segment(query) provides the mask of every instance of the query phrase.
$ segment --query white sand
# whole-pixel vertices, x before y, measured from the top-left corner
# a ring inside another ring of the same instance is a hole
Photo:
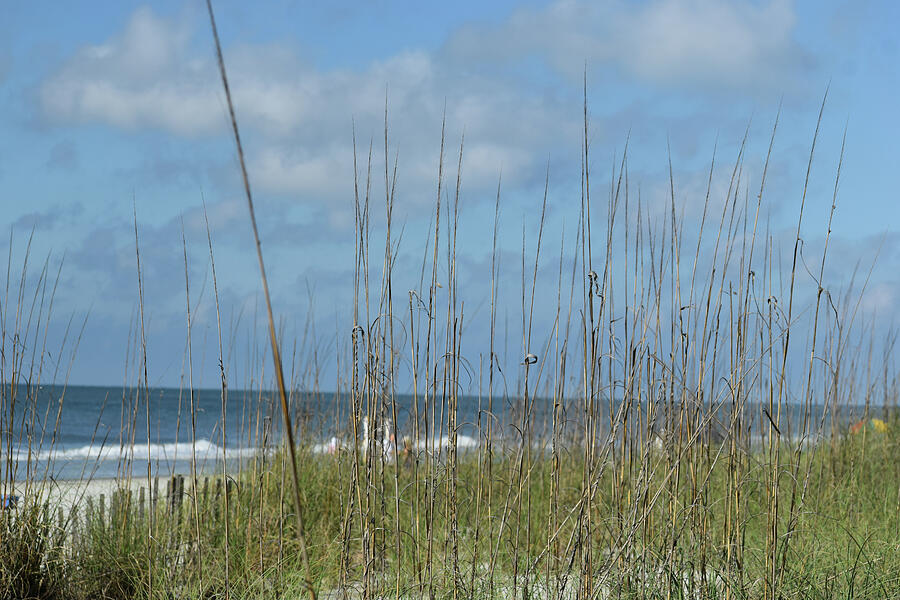
[[[55,510],[58,506],[65,512],[69,512],[73,507],[83,505],[89,497],[94,498],[94,502],[98,502],[101,495],[105,495],[107,506],[115,490],[129,488],[133,491],[135,500],[139,498],[140,488],[145,488],[145,501],[150,498],[152,483],[148,485],[148,479],[144,478],[132,478],[130,482],[111,478],[95,479],[87,481],[77,480],[66,480],[28,483],[22,482],[14,482],[12,490],[8,490],[6,493],[18,496],[20,504],[28,498],[33,499],[37,497],[46,502]],[[159,494],[162,498],[165,494],[166,479],[159,482],[160,488]]]

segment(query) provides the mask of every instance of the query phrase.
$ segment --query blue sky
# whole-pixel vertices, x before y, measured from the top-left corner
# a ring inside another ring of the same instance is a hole
[[[566,2],[357,3],[214,3],[246,146],[275,306],[290,341],[314,325],[326,377],[334,378],[334,349],[347,341],[353,267],[352,122],[362,147],[382,145],[385,95],[390,111],[390,153],[399,157],[396,220],[404,228],[400,272],[414,281],[433,209],[442,113],[446,105],[448,146],[456,147],[465,131],[460,242],[463,268],[460,285],[474,308],[484,305],[494,191],[502,170],[504,195],[501,245],[515,267],[524,225],[532,240],[547,166],[552,180],[547,234],[557,248],[563,230],[574,231],[577,218],[583,75],[588,77],[592,166],[597,181],[606,182],[630,132],[629,172],[650,203],[667,195],[667,141],[670,145],[678,195],[689,219],[700,202],[714,146],[725,172],[749,123],[748,180],[755,187],[779,103],[783,107],[764,208],[775,235],[794,227],[817,110],[831,82],[815,161],[804,235],[812,246],[824,232],[844,126],[848,140],[839,196],[829,285],[841,289],[858,260],[865,266],[881,253],[862,308],[883,323],[893,322],[900,290],[900,210],[898,206],[900,51],[895,31],[900,9],[894,2],[828,2],[679,0]],[[201,199],[209,208],[224,318],[241,330],[250,328],[259,306],[257,270],[204,5],[198,1],[140,3],[122,2],[78,6],[71,3],[19,3],[6,8],[0,38],[0,230],[11,233],[13,269],[20,268],[30,233],[33,277],[46,256],[54,269],[63,261],[50,331],[59,340],[70,317],[88,320],[69,376],[73,383],[117,384],[134,376],[128,347],[137,301],[132,218],[137,210],[145,279],[151,381],[176,386],[184,374],[185,310],[182,223],[188,243],[198,381],[215,386],[215,323]],[[235,354],[251,356],[250,343],[235,343]],[[547,329],[550,317],[538,317],[537,326]],[[484,343],[474,330],[471,347]]]

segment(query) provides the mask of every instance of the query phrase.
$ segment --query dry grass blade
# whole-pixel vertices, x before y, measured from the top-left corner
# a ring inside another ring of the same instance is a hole
[[[297,523],[297,536],[306,579],[305,584],[311,599],[315,600],[317,596],[315,588],[310,578],[310,570],[308,554],[303,524],[302,505],[293,431],[282,365],[270,295],[255,214],[249,178],[247,171],[236,117],[230,90],[220,42],[211,1],[207,0],[207,7],[217,55],[217,60],[225,94],[236,147],[255,241],[260,272],[266,304],[269,328],[269,335],[285,433],[290,458],[294,488],[294,498]]]

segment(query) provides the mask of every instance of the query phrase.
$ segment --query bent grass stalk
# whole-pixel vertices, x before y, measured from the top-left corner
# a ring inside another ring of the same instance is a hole
[[[283,424],[290,458],[294,488],[294,497],[297,525],[297,536],[306,579],[305,583],[311,600],[316,600],[317,594],[310,577],[309,557],[305,538],[300,487],[291,417],[287,397],[279,347],[276,335],[274,318],[253,203],[249,179],[226,71],[211,1],[207,0],[207,7],[214,39],[219,69],[225,93],[244,186],[256,248],[267,312],[271,347],[282,412]]]

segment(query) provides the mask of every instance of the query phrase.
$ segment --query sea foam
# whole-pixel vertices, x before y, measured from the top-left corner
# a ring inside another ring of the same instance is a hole
[[[139,443],[123,446],[115,444],[97,445],[92,444],[75,447],[46,449],[30,453],[31,460],[70,461],[82,460],[89,461],[116,461],[124,459],[160,461],[168,462],[175,461],[187,461],[192,459],[192,451],[198,461],[214,460],[223,458],[230,459],[252,457],[257,451],[253,448],[228,448],[223,451],[222,447],[206,439],[200,439],[193,443],[187,442],[151,444]],[[16,454],[17,460],[27,460],[29,456],[28,450],[20,449]]]

